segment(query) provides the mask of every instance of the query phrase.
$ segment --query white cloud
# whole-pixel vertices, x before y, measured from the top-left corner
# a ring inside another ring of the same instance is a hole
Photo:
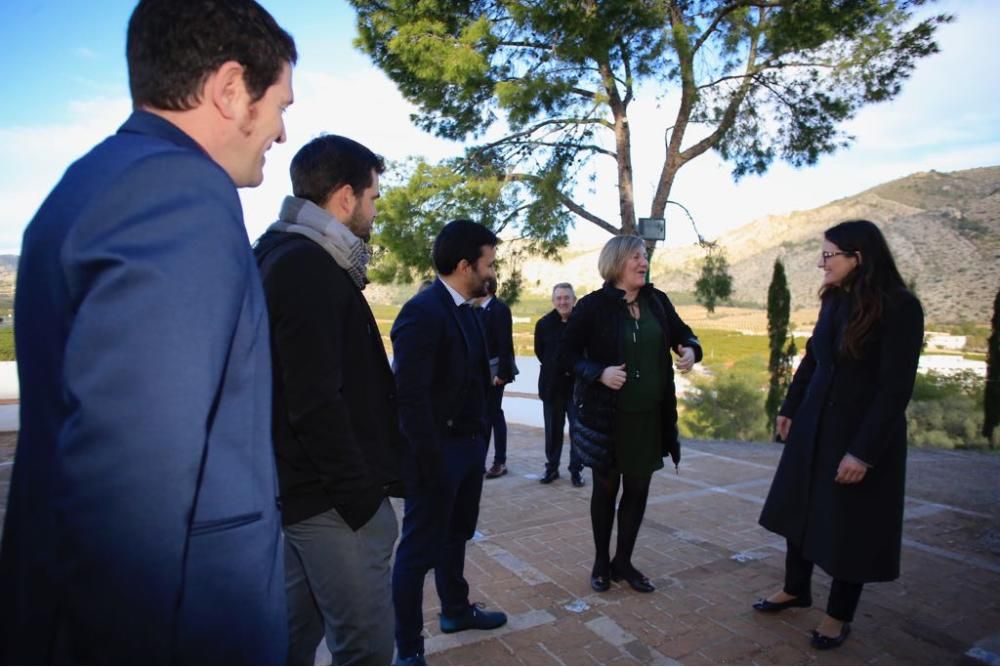
[[[108,135],[112,134],[128,115],[131,105],[127,98],[99,98],[91,100],[71,102],[67,107],[66,122],[50,125],[0,127],[0,200],[5,204],[0,210],[0,253],[19,253],[23,230],[45,197],[71,163]]]
[[[338,74],[304,68],[295,70],[293,77],[295,101],[286,114],[287,142],[282,145],[274,145],[268,154],[263,184],[257,188],[240,190],[250,241],[255,240],[275,218],[281,201],[291,191],[288,173],[289,162],[301,146],[322,133],[339,134],[361,142],[390,161],[399,160],[411,155],[422,155],[433,162],[459,153],[462,147],[458,144],[438,139],[413,127],[408,116],[416,109],[406,102],[382,72],[371,68]]]

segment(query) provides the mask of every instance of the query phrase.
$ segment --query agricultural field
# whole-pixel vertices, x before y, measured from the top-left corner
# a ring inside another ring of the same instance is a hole
[[[716,314],[708,315],[703,307],[695,305],[678,306],[679,315],[692,327],[702,344],[704,352],[703,366],[710,371],[723,370],[736,367],[751,372],[766,373],[768,349],[766,312],[758,309],[727,307],[716,308]],[[530,296],[513,307],[512,312],[514,317],[513,332],[516,356],[533,356],[534,323],[551,309],[551,303],[544,297]],[[392,304],[373,304],[372,309],[377,321],[387,352],[391,354],[391,344],[388,334],[401,306]],[[804,349],[805,338],[797,338],[796,343],[800,350]]]
[[[13,331],[13,327],[0,325],[0,361],[15,361],[15,351]]]

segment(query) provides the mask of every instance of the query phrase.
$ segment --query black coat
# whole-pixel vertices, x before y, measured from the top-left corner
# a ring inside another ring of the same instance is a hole
[[[791,429],[760,519],[761,525],[799,546],[805,558],[817,564],[835,578],[851,582],[889,581],[898,578],[902,528],[907,437],[905,411],[912,392],[923,336],[923,313],[918,299],[902,288],[887,296],[882,317],[865,339],[859,360],[839,352],[839,341],[850,314],[851,301],[841,293],[825,299],[813,334],[779,413],[792,419]],[[871,466],[860,483],[849,485],[834,483],[837,467],[846,452]]]
[[[615,431],[617,393],[600,382],[600,377],[605,367],[621,365],[625,360],[624,342],[621,335],[621,321],[628,316],[623,291],[605,283],[602,288],[581,298],[567,323],[559,356],[559,366],[564,370],[572,370],[575,376],[574,399],[576,410],[572,432],[572,445],[576,447],[585,465],[604,470],[614,465],[612,437]],[[693,348],[698,362],[702,357],[702,348],[692,330],[681,319],[666,295],[648,283],[640,289],[639,296],[649,305],[662,330],[663,354],[669,357],[671,349],[681,345]],[[680,459],[680,447],[678,439],[676,393],[672,363],[668,363],[663,378],[663,401],[661,406],[663,429],[663,456],[670,454],[676,464]]]
[[[491,360],[491,367],[496,369],[495,373],[505,384],[513,381],[516,375],[512,334],[512,314],[508,305],[494,296],[483,309],[483,322],[489,356]]]
[[[557,398],[569,398],[572,392],[573,382],[572,372],[559,367],[558,358],[561,340],[566,324],[557,311],[553,309],[536,322],[534,333],[534,352],[541,365],[539,373],[538,386],[538,393],[541,401],[548,401]]]
[[[403,444],[398,428],[394,380],[374,317],[362,293],[348,275],[322,247],[302,235],[284,232],[267,232],[254,248],[261,270],[270,316],[274,390],[273,428],[284,524],[289,525],[334,508],[355,531],[372,517],[387,495],[402,495]]]

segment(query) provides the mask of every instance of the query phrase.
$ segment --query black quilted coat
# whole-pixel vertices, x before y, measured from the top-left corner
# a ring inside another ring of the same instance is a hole
[[[613,435],[615,431],[617,394],[599,381],[605,367],[624,364],[624,349],[621,334],[622,318],[629,317],[624,299],[625,293],[609,284],[605,286],[581,298],[571,314],[564,331],[559,360],[560,367],[571,371],[575,374],[574,400],[577,409],[571,430],[572,446],[577,449],[584,464],[600,470],[610,469],[615,465]],[[669,356],[672,348],[681,345],[693,348],[698,362],[702,357],[702,348],[692,330],[681,320],[666,294],[648,284],[640,289],[639,298],[651,305],[652,314],[656,317],[663,333],[663,354]],[[680,459],[680,446],[678,441],[676,395],[672,364],[667,364],[663,380],[663,456],[670,454],[676,466]]]

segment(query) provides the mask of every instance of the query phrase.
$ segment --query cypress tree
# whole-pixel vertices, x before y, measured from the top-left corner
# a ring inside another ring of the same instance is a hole
[[[994,303],[991,332],[988,342],[986,382],[984,400],[984,421],[982,433],[992,448],[994,431],[1000,423],[1000,291],[998,291]]]
[[[773,427],[784,393],[789,381],[791,366],[791,358],[795,353],[794,339],[786,349],[786,341],[788,334],[790,311],[790,294],[783,265],[779,257],[775,261],[772,278],[768,291],[767,306],[769,346],[770,352],[768,366],[770,381],[765,407],[769,428]]]

